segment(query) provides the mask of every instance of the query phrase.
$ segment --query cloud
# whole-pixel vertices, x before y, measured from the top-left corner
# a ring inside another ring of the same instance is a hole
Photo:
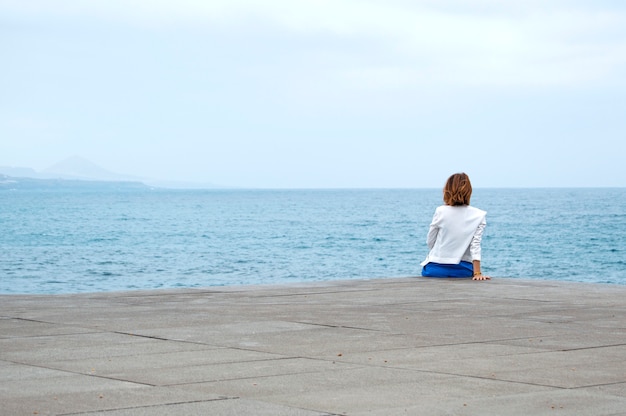
[[[209,30],[215,33],[247,35],[253,44],[260,31],[271,29],[302,42],[293,42],[291,52],[301,60],[290,65],[317,68],[320,75],[346,88],[385,90],[438,86],[512,88],[575,88],[581,85],[606,86],[624,86],[626,62],[626,11],[616,3],[587,1],[544,1],[506,2],[491,0],[426,0],[418,1],[396,0],[210,0],[134,0],[90,0],[14,2],[1,6],[18,15],[53,16],[72,19],[90,19],[107,20],[148,30],[167,30],[178,27]],[[351,43],[370,44],[370,50],[363,48],[356,52],[345,49]],[[272,53],[270,44],[266,49],[270,57]]]

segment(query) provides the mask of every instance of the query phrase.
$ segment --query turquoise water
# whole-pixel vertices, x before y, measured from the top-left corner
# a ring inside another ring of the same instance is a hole
[[[0,248],[3,254],[0,264],[0,293],[66,293],[140,289],[278,283],[358,278],[376,278],[420,275],[420,262],[427,254],[425,239],[434,208],[441,203],[441,191],[433,189],[420,190],[198,190],[190,191],[150,190],[124,191],[80,190],[25,190],[0,192]],[[528,278],[626,284],[626,189],[599,188],[595,189],[475,189],[472,204],[488,211],[488,224],[483,241],[483,271],[495,277]]]

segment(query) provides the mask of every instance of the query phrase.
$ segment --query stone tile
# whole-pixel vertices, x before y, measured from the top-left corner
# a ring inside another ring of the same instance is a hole
[[[191,403],[224,399],[224,397],[210,393],[193,391],[184,389],[140,386],[133,388],[125,388],[117,389],[102,385],[100,388],[87,391],[55,392],[41,392],[31,391],[29,395],[15,396],[3,399],[2,406],[3,414],[12,415],[52,415],[73,414],[87,412],[91,414],[101,414],[100,412],[141,407],[157,411],[162,406],[165,410],[171,405],[175,405],[187,402]]]
[[[22,338],[0,339],[0,359],[31,364],[44,364],[56,361],[111,357],[179,351],[206,350],[209,346],[189,343],[150,339],[143,337],[110,333],[91,333],[78,335],[31,337]]]
[[[510,355],[496,355],[467,358],[440,357],[439,359],[414,363],[411,367],[419,370],[503,380],[533,384],[566,388],[580,387],[611,383],[626,382],[626,347],[618,346],[611,347],[566,351],[551,351]],[[405,362],[398,365],[410,365]]]
[[[185,403],[177,403],[164,406],[147,406],[98,412],[97,414],[103,416],[160,416],[183,415],[202,415],[221,416],[244,415],[267,416],[332,416],[325,413],[294,407],[290,407],[264,402],[242,399],[222,399],[220,400],[209,400]],[[88,413],[76,413],[75,416],[83,416],[94,415],[90,412]]]
[[[613,395],[626,398],[626,383],[616,383],[612,384],[606,384],[594,386],[593,387],[578,389],[581,391],[587,391],[593,393],[608,395]]]
[[[620,398],[582,392],[577,390],[552,390],[552,391],[518,394],[512,395],[506,394],[490,396],[482,395],[472,398],[426,398],[420,403],[408,406],[392,406],[386,409],[378,409],[371,411],[364,411],[358,410],[350,412],[350,416],[363,416],[367,415],[382,416],[393,414],[444,416],[456,415],[463,416],[487,416],[518,415],[547,416],[562,415],[593,416],[622,416],[626,407],[626,401]]]
[[[17,338],[33,336],[39,337],[49,335],[62,335],[88,333],[93,332],[97,332],[92,329],[70,326],[66,326],[52,323],[32,321],[20,319],[14,319],[6,318],[4,319],[0,319],[0,338]]]
[[[118,373],[113,373],[107,376],[115,379],[124,380],[145,384],[160,386],[190,384],[212,381],[259,377],[263,376],[293,374],[302,374],[331,371],[343,368],[349,368],[353,365],[305,358],[288,358],[282,359],[262,360],[189,366],[182,364],[175,369],[170,371],[160,369],[146,368],[122,371]]]
[[[403,402],[410,403],[423,396],[444,396],[472,397],[478,394],[499,394],[503,389],[524,393],[551,390],[544,387],[525,384],[515,384],[493,380],[478,379],[402,369],[371,367],[356,367],[350,368],[342,367],[334,371],[257,377],[232,380],[226,380],[190,385],[189,388],[202,391],[215,392],[224,395],[246,397],[289,404],[307,397],[309,401],[318,401],[317,408],[332,412],[339,412],[339,408],[318,407],[332,399],[338,402],[354,400],[359,397],[364,401],[381,402],[380,405],[385,406],[397,401],[381,400],[380,395],[384,391],[395,391],[406,396]]]
[[[148,353],[137,350],[131,355],[116,356],[48,362],[46,366],[56,369],[91,375],[109,377],[113,375],[122,375],[137,371],[159,371],[168,372],[179,368],[183,362],[185,367],[207,366],[217,364],[273,360],[284,357],[273,354],[235,349],[225,349],[221,348],[203,349],[199,349],[159,353]]]
[[[481,359],[491,357],[506,357],[543,352],[543,350],[531,347],[514,346],[480,343],[443,345],[382,350],[366,352],[347,352],[336,358],[337,361],[364,365],[446,372],[457,363],[462,366],[463,361],[476,358]],[[456,363],[451,366],[446,364],[451,362]]]
[[[44,396],[54,396],[65,393],[82,393],[91,392],[91,393],[114,389],[130,389],[142,387],[140,384],[104,378],[79,375],[53,370],[49,370],[48,374],[39,373],[31,377],[18,378],[11,381],[0,381],[0,390],[3,401],[11,399],[23,399]]]

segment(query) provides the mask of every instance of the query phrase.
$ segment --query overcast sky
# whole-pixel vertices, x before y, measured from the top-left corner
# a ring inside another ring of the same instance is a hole
[[[626,186],[626,2],[594,0],[326,0],[0,0],[0,165],[32,167],[38,171],[76,154],[115,172],[153,178],[206,182],[239,187],[440,187],[451,172],[466,171],[476,187],[561,186]]]

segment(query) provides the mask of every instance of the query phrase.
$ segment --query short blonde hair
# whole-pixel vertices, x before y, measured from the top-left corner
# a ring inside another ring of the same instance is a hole
[[[446,205],[453,206],[470,205],[470,200],[472,192],[472,188],[470,180],[467,174],[463,173],[456,173],[449,177],[443,189],[443,200]]]

